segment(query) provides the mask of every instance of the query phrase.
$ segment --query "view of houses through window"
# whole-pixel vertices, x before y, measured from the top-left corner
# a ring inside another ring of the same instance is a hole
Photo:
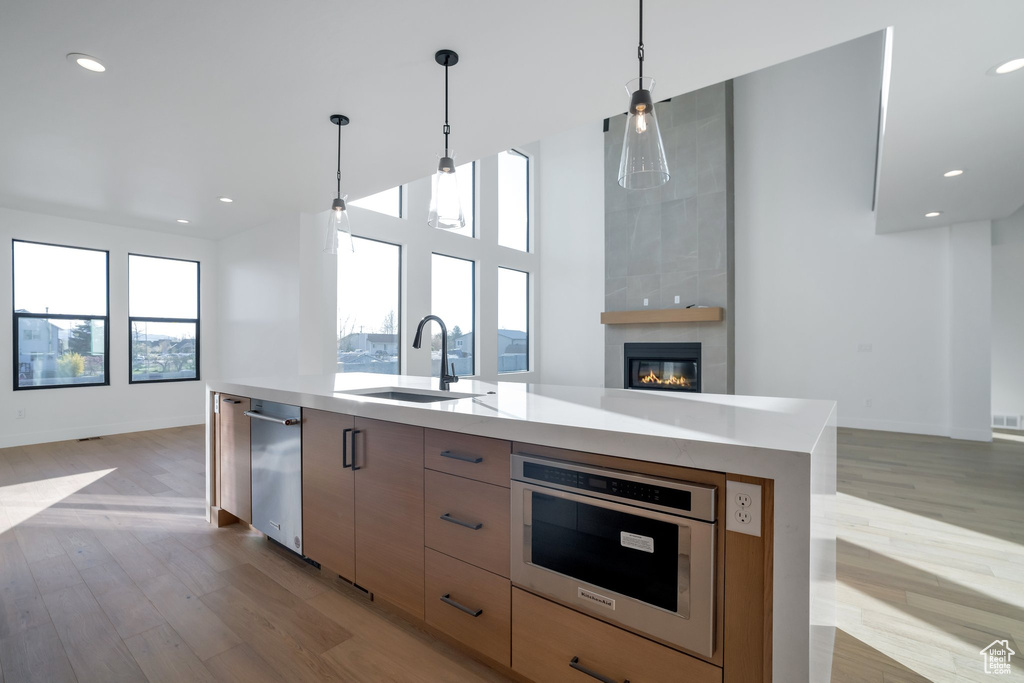
[[[16,332],[14,389],[108,384],[108,251],[42,244],[13,240],[14,323]]]
[[[129,346],[131,353],[129,381],[133,383],[144,382],[193,380],[199,379],[199,263],[194,261],[129,254]]]
[[[338,249],[338,285],[337,371],[400,374],[400,304],[401,248],[397,245],[365,238],[353,237],[354,250]]]
[[[474,261],[433,253],[431,268],[431,312],[444,320],[448,330],[448,357],[445,361],[450,372],[454,365],[455,374],[461,376],[475,374],[474,357],[474,329],[475,265]],[[431,338],[432,374],[436,376],[441,368],[441,329],[434,323],[430,324],[434,326]]]
[[[525,371],[529,369],[528,298],[528,283],[529,277],[527,273],[503,267],[498,267],[498,373],[504,373]]]

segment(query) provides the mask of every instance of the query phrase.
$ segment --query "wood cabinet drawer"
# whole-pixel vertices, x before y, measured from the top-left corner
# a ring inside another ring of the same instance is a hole
[[[510,487],[510,462],[511,442],[453,432],[427,429],[425,435],[425,467],[436,470],[505,487]]]
[[[425,545],[439,551],[507,578],[510,571],[510,489],[447,474],[425,470]]]
[[[510,665],[511,615],[511,585],[509,580],[427,548],[426,553],[426,598],[425,611],[427,623],[492,659],[506,666]]]
[[[693,683],[722,683],[722,670],[715,666],[653,642],[624,630],[576,612],[517,588],[512,589],[512,669],[537,683],[594,683],[595,678],[573,667],[580,667],[613,681],[629,681],[633,683],[664,683],[670,681]]]

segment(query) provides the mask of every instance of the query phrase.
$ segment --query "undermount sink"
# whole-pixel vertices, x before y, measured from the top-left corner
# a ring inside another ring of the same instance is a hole
[[[447,392],[441,392],[411,391],[398,388],[375,388],[371,389],[335,392],[341,394],[388,400],[422,403],[438,402],[475,397],[479,394],[474,394]]]

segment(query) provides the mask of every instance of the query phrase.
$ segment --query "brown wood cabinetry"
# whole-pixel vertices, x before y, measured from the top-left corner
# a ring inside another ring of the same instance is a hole
[[[427,623],[493,660],[510,667],[511,609],[511,585],[509,580],[428,548],[426,552],[426,592],[425,611]]]
[[[510,482],[510,461],[511,443],[507,441],[446,431],[427,429],[425,433],[424,460],[426,468],[509,488]]]
[[[217,451],[219,459],[218,484],[218,502],[221,509],[248,523],[252,522],[251,505],[251,474],[250,419],[243,414],[250,409],[250,399],[224,394],[219,395],[219,447]]]
[[[421,619],[424,615],[424,511],[423,428],[356,417],[353,450],[355,477],[355,582],[392,604]]]
[[[587,616],[519,589],[513,587],[512,669],[537,683],[591,683],[600,675],[610,680],[634,683],[663,683],[667,681],[685,681],[689,683],[722,683],[722,669],[711,664],[663,646],[619,628]]]
[[[510,489],[478,481],[427,470],[425,474],[425,535],[426,545],[444,553],[507,578],[510,570]]]
[[[303,408],[302,437],[302,487],[303,548],[305,555],[349,580],[355,580],[355,525],[354,520],[355,502],[354,473],[350,466],[353,455],[349,449],[355,419],[348,415]]]

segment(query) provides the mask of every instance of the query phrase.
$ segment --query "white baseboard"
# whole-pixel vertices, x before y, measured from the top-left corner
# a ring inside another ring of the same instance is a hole
[[[990,428],[967,429],[959,428],[951,428],[945,425],[938,425],[930,423],[918,423],[865,418],[840,418],[838,426],[859,429],[948,437],[954,439],[988,442],[992,440],[992,432]]]
[[[954,439],[989,442],[992,441],[992,428],[982,429],[951,428],[949,432],[949,436]]]
[[[193,416],[166,417],[128,422],[91,425],[73,428],[40,431],[0,436],[0,448],[20,446],[78,439],[96,436],[102,436],[202,424],[205,423],[205,416],[201,414]]]

